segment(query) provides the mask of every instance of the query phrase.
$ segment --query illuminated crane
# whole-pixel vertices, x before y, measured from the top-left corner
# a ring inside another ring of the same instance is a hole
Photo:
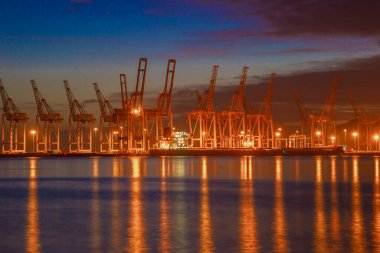
[[[118,131],[118,146],[119,152],[121,152],[126,153],[128,149],[128,129],[127,125],[128,115],[128,102],[129,104],[127,89],[127,84],[126,75],[124,74],[120,74],[120,85],[121,99],[122,107],[120,108],[114,108],[114,112],[115,114]]]
[[[173,119],[171,107],[172,90],[173,90],[175,71],[176,63],[176,59],[169,59],[167,65],[166,75],[164,89],[160,94],[157,100],[155,109],[151,110],[147,110],[147,115],[148,119],[153,120],[154,124],[149,130],[153,128],[155,129],[154,147],[159,148],[171,146],[169,145],[172,133],[173,125]]]
[[[147,121],[145,113],[143,107],[143,100],[145,81],[147,66],[147,58],[140,58],[139,63],[135,91],[131,95],[128,101],[128,108],[127,106],[128,116],[127,124],[128,129],[127,133],[128,139],[128,151],[132,153],[143,153],[147,152],[148,145],[147,142]]]
[[[36,124],[36,151],[46,153],[48,152],[59,153],[61,152],[60,145],[60,125],[63,119],[59,113],[57,113],[53,110],[42,96],[36,84],[35,80],[31,80],[31,83],[35,98],[37,107]]]
[[[69,141],[69,152],[74,152],[81,153],[92,152],[92,137],[93,123],[95,120],[94,116],[86,111],[75,98],[70,88],[68,81],[64,80],[64,84],[68,100],[70,110],[69,121],[68,135]]]
[[[264,100],[259,109],[258,113],[248,113],[247,116],[248,125],[247,126],[247,135],[245,135],[249,137],[245,139],[244,145],[245,147],[266,148],[270,148],[274,147],[274,131],[272,114],[271,107],[271,103],[273,92],[273,87],[276,78],[276,74],[272,73],[269,81],[267,94]]]
[[[301,103],[298,97],[295,98],[297,107],[300,113],[303,130],[307,127],[309,131],[308,135],[310,138],[310,147],[327,147],[331,142],[331,145],[336,145],[336,124],[334,112],[334,106],[336,98],[336,94],[340,76],[336,75],[333,80],[331,92],[329,97],[322,107],[322,112],[318,114],[313,113],[309,108]]]
[[[318,115],[314,114],[310,108],[302,103],[302,102],[297,94],[294,94],[294,97],[296,105],[300,115],[301,123],[301,130],[302,142],[300,146],[303,147],[311,147],[313,142],[314,144],[315,142],[315,130],[317,119]]]
[[[352,106],[357,119],[357,131],[358,135],[357,137],[358,145],[358,149],[361,150],[371,151],[372,149],[371,141],[371,137],[374,133],[378,134],[379,130],[378,128],[379,124],[380,123],[378,118],[374,117],[367,112],[363,107],[359,105],[350,92],[347,92],[346,95],[350,102]]]
[[[228,111],[223,111],[217,114],[218,119],[218,123],[220,143],[220,148],[236,148],[243,147],[245,132],[246,125],[245,120],[245,94],[244,94],[247,77],[248,66],[244,66],[242,70],[239,88],[234,94],[228,106]]]
[[[188,113],[188,122],[190,131],[191,145],[192,147],[205,148],[217,148],[216,115],[214,108],[214,97],[217,75],[219,67],[218,65],[213,65],[211,77],[210,84],[208,88],[205,92],[203,96],[200,96],[199,92],[197,92],[198,102],[198,109]]]
[[[100,90],[97,83],[93,83],[94,87],[97,97],[101,113],[100,119],[99,136],[100,152],[118,152],[118,139],[119,131],[117,119],[114,108],[112,106]]]
[[[2,83],[2,81],[0,78],[0,92],[3,105],[2,122],[1,133],[2,131],[2,138],[1,149],[2,153],[26,153],[26,123],[28,119],[27,114],[20,111],[18,107],[14,104],[13,100],[9,96]]]
[[[322,147],[328,146],[330,141],[332,146],[336,144],[335,138],[336,140],[336,123],[334,111],[334,107],[336,99],[336,95],[340,77],[338,74],[333,78],[333,82],[331,91],[330,96],[327,100],[323,106],[322,111],[319,117],[317,124],[316,133],[321,135],[320,137],[321,141],[320,143]]]

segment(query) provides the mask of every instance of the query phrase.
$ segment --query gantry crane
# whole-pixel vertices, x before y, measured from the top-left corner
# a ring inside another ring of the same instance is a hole
[[[1,149],[2,153],[26,153],[26,123],[28,119],[27,114],[20,111],[18,107],[14,104],[13,99],[9,97],[7,92],[4,87],[1,78],[0,81],[0,92],[3,105],[2,122],[1,133],[2,131],[2,138]]]
[[[35,138],[36,146],[36,151],[46,153],[50,152],[57,153],[61,153],[60,144],[60,125],[63,119],[59,113],[57,113],[53,110],[42,96],[36,84],[35,80],[31,80],[31,83],[35,98],[37,107],[36,124],[36,134],[35,132],[36,140]]]
[[[372,151],[372,141],[371,143],[372,134],[379,135],[379,118],[375,117],[371,115],[360,105],[357,102],[352,96],[351,92],[347,92],[346,95],[350,102],[353,108],[357,121],[357,139],[358,144],[357,148],[360,150]]]
[[[276,78],[276,74],[272,73],[269,81],[268,86],[267,94],[257,113],[247,113],[247,135],[246,139],[244,143],[246,147],[263,148],[270,148],[274,147],[274,133],[273,120],[271,108],[271,103],[273,92],[273,88]]]
[[[303,129],[307,127],[309,131],[308,135],[310,139],[310,147],[324,147],[330,145],[336,145],[336,124],[334,112],[334,106],[336,98],[337,89],[339,81],[339,75],[336,75],[333,80],[331,92],[329,97],[323,105],[321,114],[316,114],[312,112],[309,108],[301,103],[299,98],[295,97],[296,104],[301,116],[301,121]]]
[[[198,109],[191,111],[188,115],[188,121],[190,132],[191,146],[195,148],[217,148],[217,139],[216,118],[216,114],[214,110],[214,97],[217,75],[219,67],[218,65],[213,65],[209,88],[205,91],[202,97],[197,90],[198,105]]]
[[[92,152],[92,136],[93,124],[95,120],[94,115],[87,113],[87,112],[74,96],[70,88],[68,81],[64,79],[64,84],[68,100],[70,110],[69,121],[68,135],[69,141],[69,152],[74,152],[81,153]]]
[[[245,86],[246,84],[248,67],[244,65],[242,71],[239,88],[234,94],[228,106],[228,111],[223,111],[217,114],[218,119],[219,137],[220,138],[219,142],[221,148],[235,148],[244,147],[245,131],[246,126],[245,119]]]
[[[295,137],[301,137],[300,139],[302,140],[299,146],[302,147],[311,147],[314,142],[315,136],[313,133],[315,133],[315,128],[314,130],[315,124],[313,123],[318,121],[316,119],[318,115],[314,114],[310,108],[302,103],[301,99],[299,97],[295,92],[294,94],[294,99],[298,110],[300,115],[301,125],[301,132],[300,136],[296,135]]]
[[[108,100],[104,96],[102,92],[101,92],[97,83],[93,83],[94,88],[96,93],[100,109],[101,114],[100,118],[99,133],[99,140],[100,152],[104,153],[105,152],[116,152],[119,150],[118,143],[119,130],[117,118],[116,114],[114,109]]]
[[[146,110],[148,121],[152,122],[152,126],[149,129],[149,137],[152,130],[155,129],[155,137],[153,143],[154,143],[153,147],[158,148],[169,147],[172,135],[173,123],[173,119],[171,105],[171,101],[174,82],[175,71],[176,63],[176,59],[169,59],[167,64],[167,68],[166,73],[165,82],[163,91],[159,95],[156,104],[155,108],[150,110]]]
[[[334,107],[336,99],[337,90],[340,78],[339,74],[336,74],[333,79],[332,87],[331,92],[329,97],[326,101],[323,106],[322,111],[318,119],[316,130],[317,130],[317,133],[321,132],[321,143],[320,143],[323,147],[329,145],[336,145],[336,123],[334,111]]]
[[[143,99],[147,66],[147,58],[140,58],[139,63],[135,91],[131,95],[128,101],[127,111],[128,111],[127,117],[128,117],[127,124],[128,132],[127,130],[128,144],[128,152],[135,153],[146,153],[148,146],[147,139],[147,120],[143,106]]]

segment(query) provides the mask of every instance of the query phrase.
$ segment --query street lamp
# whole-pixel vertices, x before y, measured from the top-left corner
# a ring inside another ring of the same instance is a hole
[[[35,140],[36,130],[31,130],[30,133],[32,134],[33,140],[33,152],[35,152]]]
[[[347,140],[347,129],[344,129],[344,136],[345,140],[344,145],[346,148]]]
[[[373,135],[375,136],[373,137],[376,143],[376,150],[379,150],[378,144],[379,138],[380,138],[378,134],[375,134],[377,135]]]
[[[318,138],[317,141],[318,139],[318,144],[320,144],[320,141],[321,131],[317,131],[315,134],[316,134]]]
[[[332,145],[336,145],[335,144],[336,137],[334,136],[329,137],[331,138]]]
[[[354,139],[354,148],[355,146],[356,138],[358,137],[358,133],[357,132],[353,132],[352,135]],[[357,144],[357,150],[359,150],[359,144]]]
[[[94,144],[95,146],[94,151],[96,154],[97,150],[97,142],[96,144],[97,137],[96,139],[98,129],[96,126],[94,129],[93,127],[94,135],[94,139],[95,139]]]
[[[278,139],[281,135],[281,133],[280,132],[276,132],[275,134],[276,138],[276,145],[277,147],[281,145],[279,145],[280,143]]]

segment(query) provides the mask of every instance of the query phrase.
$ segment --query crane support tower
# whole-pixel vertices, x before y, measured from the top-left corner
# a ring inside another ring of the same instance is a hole
[[[114,109],[108,100],[104,96],[102,92],[101,92],[97,83],[93,83],[94,88],[96,93],[100,109],[101,114],[100,118],[99,133],[99,143],[100,149],[99,149],[101,153],[110,153],[119,151],[119,145],[118,136],[120,135],[119,130],[116,114]]]
[[[64,84],[68,100],[70,110],[68,131],[69,151],[71,153],[92,153],[92,136],[93,124],[95,120],[94,115],[87,113],[87,112],[74,96],[70,88],[69,83],[65,79]]]
[[[245,86],[246,84],[248,67],[244,65],[242,71],[239,88],[234,94],[228,106],[228,111],[223,111],[217,114],[218,119],[219,137],[219,144],[220,148],[240,148],[245,146],[243,145],[246,132],[245,111]]]
[[[276,78],[276,74],[272,73],[269,81],[267,94],[264,100],[259,109],[258,113],[247,113],[247,132],[244,144],[245,147],[262,148],[272,148],[275,146],[273,120],[271,107],[271,103],[273,92],[273,88]]]
[[[163,90],[159,95],[157,99],[155,108],[150,110],[146,110],[146,114],[148,118],[148,126],[149,136],[151,136],[151,132],[154,130],[153,148],[166,148],[170,147],[173,127],[173,118],[171,104],[172,94],[174,82],[176,63],[176,59],[169,59],[167,63],[165,82]],[[151,122],[150,127],[149,122]]]
[[[60,114],[55,112],[46,101],[42,96],[36,84],[35,80],[31,80],[31,83],[35,98],[36,102],[37,109],[36,122],[36,151],[43,153],[61,153],[60,144],[60,126],[63,119]]]
[[[195,148],[217,148],[217,139],[216,118],[216,114],[214,108],[214,97],[217,75],[219,67],[218,65],[213,65],[211,77],[210,82],[208,89],[204,92],[203,96],[200,96],[199,92],[196,93],[198,98],[198,109],[191,111],[188,115],[188,121],[190,132],[190,136],[191,146]]]
[[[135,91],[131,95],[128,101],[127,112],[128,110],[127,119],[127,124],[128,132],[127,130],[128,142],[128,152],[136,154],[141,153],[146,153],[148,150],[147,118],[143,106],[143,98],[145,85],[145,81],[147,68],[147,58],[140,58],[138,68],[137,78]]]
[[[1,149],[2,153],[26,153],[26,123],[28,119],[27,114],[20,111],[18,107],[14,103],[11,97],[9,97],[7,92],[3,84],[0,78],[0,93],[3,105],[2,122],[1,130],[2,138]]]

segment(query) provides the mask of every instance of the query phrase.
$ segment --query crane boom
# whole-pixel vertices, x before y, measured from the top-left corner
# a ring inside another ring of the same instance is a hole
[[[4,86],[3,85],[1,78],[0,80],[0,90],[1,96],[3,107],[4,114],[7,115],[7,118],[10,114],[10,110],[8,102],[8,96],[7,91],[6,91]]]
[[[86,110],[85,110],[75,98],[74,94],[72,93],[71,89],[67,80],[64,80],[64,83],[68,100],[69,104],[70,112],[70,114],[74,116],[77,115],[87,114]]]
[[[170,112],[171,112],[171,100],[174,81],[174,80],[176,61],[175,59],[169,59],[167,64],[167,68],[165,82],[164,88],[162,93],[160,93],[156,106],[156,111],[162,114],[166,114]]]
[[[351,93],[352,92],[346,92],[346,95],[350,102],[353,108],[355,114],[358,119],[358,120],[365,121],[369,120],[370,116],[368,112],[361,106],[357,103],[357,102],[353,97]]]
[[[311,115],[313,114],[310,108],[303,104],[297,94],[294,93],[294,99],[298,110],[302,121],[305,123],[309,121]]]
[[[245,93],[245,87],[247,79],[247,72],[249,67],[248,66],[244,66],[242,70],[242,72],[239,87],[232,98],[228,107],[229,111],[244,111],[245,105],[245,97],[244,91]]]
[[[336,99],[336,95],[340,77],[339,76],[338,74],[334,77],[330,95],[323,106],[321,116],[329,119],[332,120],[334,119],[334,107]]]
[[[121,95],[122,107],[125,111],[127,109],[128,101],[127,85],[126,76],[125,74],[120,74],[120,81]]]
[[[135,91],[131,96],[130,103],[131,103],[129,107],[139,110],[139,108],[142,108],[143,103],[143,99],[145,82],[147,67],[147,58],[140,58],[139,62],[137,78]]]
[[[276,74],[274,73],[272,73],[271,76],[268,86],[268,90],[267,95],[264,100],[264,111],[265,115],[271,115],[271,103],[273,95],[273,88],[276,78]]]
[[[93,84],[97,97],[101,113],[102,116],[104,117],[111,116],[114,114],[114,110],[112,106],[109,102],[110,101],[106,100],[102,92],[101,92],[97,83],[93,83]],[[108,114],[107,112],[108,110]]]
[[[37,106],[37,110],[39,115],[43,115],[44,113],[43,108],[42,97],[37,87],[35,80],[31,80],[31,84],[33,89],[34,94]]]
[[[219,66],[220,65],[213,65],[210,82],[210,84],[208,88],[205,92],[202,98],[199,95],[199,108],[202,110],[210,111],[210,112],[214,111],[214,97],[216,82],[217,74]]]

